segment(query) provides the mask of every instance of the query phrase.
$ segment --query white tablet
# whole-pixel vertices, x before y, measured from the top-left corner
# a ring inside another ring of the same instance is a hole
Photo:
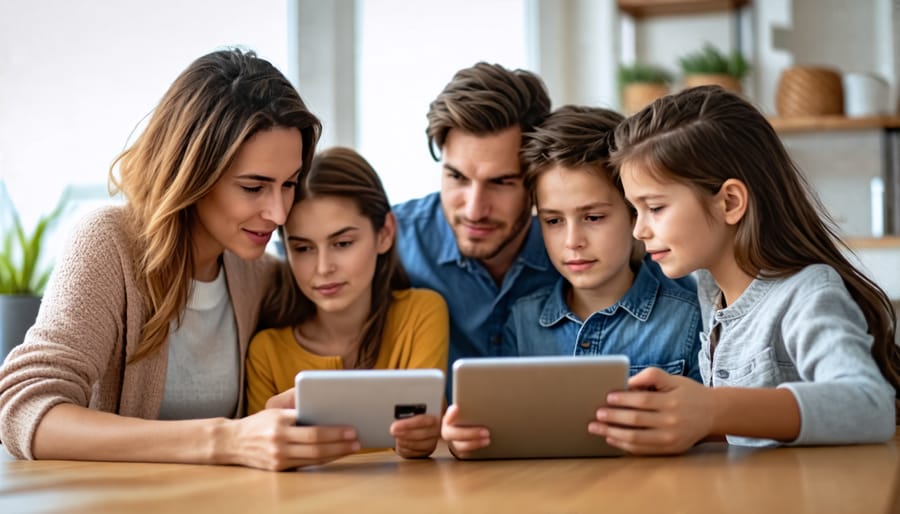
[[[401,369],[397,370],[309,370],[298,373],[295,378],[297,425],[351,425],[357,430],[359,442],[363,448],[394,448],[394,440],[388,429],[394,420],[421,414],[441,415],[444,387],[444,373],[438,369]]]
[[[458,359],[453,366],[453,403],[459,408],[458,425],[485,425],[490,431],[491,445],[466,455],[467,459],[540,458],[614,456],[623,454],[621,450],[607,445],[604,438],[590,434],[587,429],[589,422],[594,419],[597,408],[606,405],[606,396],[611,390],[626,390],[629,373],[629,358],[622,355],[592,356],[477,358]]]

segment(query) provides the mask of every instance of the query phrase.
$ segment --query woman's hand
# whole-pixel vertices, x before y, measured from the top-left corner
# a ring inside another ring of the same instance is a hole
[[[220,464],[237,464],[257,468],[276,471],[326,463],[358,451],[360,447],[356,432],[352,427],[330,426],[295,426],[296,411],[291,409],[266,409],[250,416],[226,422],[222,433],[224,437],[216,438],[219,443],[215,451]]]
[[[440,435],[440,420],[438,416],[420,414],[410,418],[394,421],[390,427],[390,434],[396,439],[395,450],[398,455],[405,458],[415,458],[428,457],[434,450]]]
[[[490,445],[490,432],[485,426],[459,426],[455,424],[458,416],[458,407],[452,404],[447,410],[442,422],[441,433],[442,438],[446,440],[451,451],[455,456],[464,457],[470,452]]]
[[[608,407],[598,409],[595,420],[588,425],[588,432],[605,437],[608,444],[636,454],[667,454],[682,453],[710,434],[713,422],[713,407],[710,389],[686,377],[670,375],[657,368],[647,368],[634,376],[628,382],[629,390],[610,393],[607,397]]]

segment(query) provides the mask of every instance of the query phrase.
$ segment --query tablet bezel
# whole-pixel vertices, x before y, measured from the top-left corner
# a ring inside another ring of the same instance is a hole
[[[394,369],[390,370],[308,370],[299,372],[295,377],[295,401],[298,425],[343,425],[355,427],[362,448],[394,448],[394,439],[389,432],[390,425],[395,419],[395,407],[425,404],[425,413],[440,417],[442,410],[445,376],[441,369]]]
[[[460,457],[466,459],[553,458],[576,457],[616,456],[623,454],[621,450],[608,445],[603,438],[590,434],[587,430],[588,423],[595,418],[596,409],[606,404],[607,392],[626,389],[629,372],[629,358],[623,355],[597,356],[555,356],[488,358],[465,358],[457,360],[453,366],[453,402],[459,410],[457,425],[485,425],[491,432],[491,445]]]

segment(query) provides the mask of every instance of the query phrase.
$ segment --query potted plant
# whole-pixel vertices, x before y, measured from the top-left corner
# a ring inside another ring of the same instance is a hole
[[[662,67],[650,64],[638,63],[627,65],[620,65],[618,72],[618,81],[622,97],[622,106],[624,113],[629,115],[638,111],[659,97],[669,94],[671,82],[673,78],[671,73]]]
[[[749,66],[743,55],[739,51],[734,51],[727,55],[711,44],[706,42],[702,49],[685,55],[679,58],[679,64],[683,74],[682,86],[686,88],[710,84],[719,85],[725,89],[737,93],[742,93],[741,79],[749,72]]]
[[[8,227],[0,227],[0,297],[0,356],[1,362],[13,347],[24,340],[25,333],[35,321],[43,292],[51,271],[50,266],[40,267],[44,240],[48,229],[61,215],[65,202],[65,195],[51,213],[41,217],[32,233],[28,234],[24,229],[18,213],[15,209],[4,188],[0,187],[10,207],[11,220]]]

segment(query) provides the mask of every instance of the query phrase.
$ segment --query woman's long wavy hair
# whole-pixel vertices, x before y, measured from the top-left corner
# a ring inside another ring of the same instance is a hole
[[[334,197],[351,199],[362,215],[369,219],[376,234],[381,231],[392,208],[379,176],[369,163],[354,150],[342,147],[333,147],[316,155],[308,169],[301,174],[296,191],[294,205],[310,198]],[[374,367],[381,345],[381,339],[394,291],[410,288],[409,280],[396,251],[396,244],[392,244],[388,250],[377,257],[371,292],[371,305],[369,315],[361,331],[355,368],[365,369]],[[302,293],[293,276],[290,265],[287,261],[281,268],[271,295],[267,299],[264,305],[260,328],[282,327],[300,324],[316,316],[316,305]],[[287,241],[285,230],[282,226],[280,230],[282,241]]]
[[[755,107],[740,97],[715,86],[701,86],[659,99],[618,126],[615,132],[611,161],[618,171],[626,163],[636,163],[656,176],[688,185],[703,198],[716,194],[727,179],[734,178],[743,182],[749,190],[747,212],[736,228],[735,255],[739,267],[750,276],[769,278],[789,276],[812,264],[825,263],[836,270],[864,315],[874,342],[871,352],[885,378],[900,392],[900,349],[895,343],[896,315],[892,304],[882,289],[850,263],[842,251],[851,251],[835,232],[834,223],[791,158],[771,125]]]
[[[140,348],[129,360],[136,361],[156,351],[168,338],[170,322],[180,320],[188,299],[193,269],[192,231],[196,223],[195,204],[209,192],[229,167],[242,144],[257,133],[277,127],[297,128],[302,135],[304,169],[309,166],[321,131],[321,123],[307,108],[297,91],[273,65],[249,51],[232,49],[213,52],[197,59],[184,70],[169,88],[152,114],[147,126],[134,143],[116,158],[109,170],[110,193],[121,191],[127,200],[126,213],[138,247],[137,265],[149,314],[142,328]]]

